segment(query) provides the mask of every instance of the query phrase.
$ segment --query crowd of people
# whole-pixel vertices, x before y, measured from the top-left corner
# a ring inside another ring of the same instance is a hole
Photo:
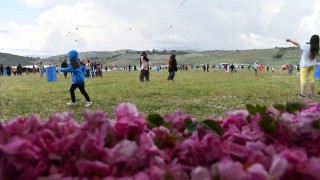
[[[144,81],[140,78],[147,80],[151,76],[147,73],[152,69],[154,69],[158,71],[163,70],[167,70],[172,72],[170,62],[170,58],[171,60],[174,56],[174,60],[177,55],[173,54],[169,56],[169,60],[167,65],[156,66],[152,68],[149,63],[149,60],[145,51],[143,51],[140,56],[140,69],[138,69],[136,65],[132,66],[130,64],[126,67],[120,68],[114,65],[106,65],[104,69],[102,64],[99,59],[97,62],[90,62],[89,59],[82,62],[78,59],[81,65],[85,66],[85,77],[91,77],[89,78],[98,77],[102,77],[103,71],[111,71],[115,70],[126,71],[135,71],[140,70],[139,80]],[[256,77],[258,72],[259,71],[264,70],[268,71],[270,70],[269,66],[262,67],[257,60],[253,65],[247,64],[236,64],[232,63],[229,66],[228,63],[222,63],[218,66],[214,64],[210,66],[208,62],[204,64],[197,66],[190,65],[186,64],[177,63],[175,59],[177,70],[181,70],[179,71],[197,68],[202,68],[204,72],[209,72],[211,68],[214,73],[216,69],[221,69],[226,72],[236,73],[238,69],[243,69],[247,68],[249,70],[253,67]],[[38,72],[42,77],[46,70],[45,66],[41,62],[37,65],[33,65],[30,69],[30,67],[23,67],[19,64],[18,66],[14,67],[9,66],[5,67],[0,63],[0,76],[6,75],[11,76],[11,74],[21,76],[23,72],[28,75],[30,73],[36,74]],[[271,71],[275,72],[275,68],[284,70],[288,70],[289,75],[292,75],[295,68],[299,74],[300,66],[295,66],[291,63],[283,65],[282,67],[271,67]],[[60,69],[68,67],[68,63],[66,59],[59,65],[61,66],[55,65],[56,73],[61,73]],[[63,72],[64,77],[67,78],[67,72]]]
[[[306,97],[306,88],[308,83],[309,85],[310,91],[309,95],[310,97],[314,96],[315,82],[314,76],[316,63],[316,58],[319,53],[319,35],[313,35],[308,43],[300,43],[290,39],[285,40],[299,47],[303,51],[300,61],[299,66],[297,66],[297,69],[300,74],[300,93],[296,94],[300,97]],[[77,77],[77,74],[81,74],[81,80],[80,84],[85,82],[82,78],[89,77],[93,77],[102,76],[103,65],[100,61],[91,63],[89,59],[82,63],[78,57],[77,52],[70,51],[68,55],[70,62],[68,65],[67,59],[63,61],[60,67],[56,66],[56,71],[58,74],[59,70],[63,73],[65,78],[67,78],[67,73],[72,71],[73,84],[70,89],[72,100],[71,104],[74,103],[74,89],[79,88],[81,92],[85,97],[87,101],[91,106],[91,102],[89,97],[86,93],[84,89],[84,85],[80,85],[76,82],[74,78],[79,78],[80,76]],[[16,67],[12,68],[9,66],[5,67],[0,63],[0,76],[6,75],[10,77],[12,72],[15,75],[21,76],[24,71],[27,75],[30,72],[34,73],[39,72],[41,77],[45,71],[45,66],[41,62],[37,67],[33,66],[32,68],[23,68],[20,64]],[[150,71],[149,59],[147,53],[143,51],[140,56],[140,72],[139,79],[141,82],[150,81]],[[171,54],[169,58],[168,63],[168,70],[169,74],[167,80],[173,81],[175,76],[175,72],[178,71],[178,65],[175,54]],[[264,69],[269,70],[269,66],[265,67],[256,60],[253,65],[254,73],[255,76],[258,76],[258,71]],[[223,68],[226,72],[237,73],[237,67],[233,63],[228,67],[226,63]],[[285,70],[286,68],[291,76],[293,73],[294,67],[291,61],[291,63],[285,65]],[[202,65],[202,67],[204,72],[209,72],[209,63]],[[274,72],[275,68],[273,66],[270,71]],[[188,66],[183,66],[183,69],[188,69]],[[81,65],[81,70],[73,70],[80,67]],[[131,65],[129,65],[128,70],[131,71]],[[251,65],[248,65],[248,69],[250,69]],[[213,70],[216,66],[212,66]],[[75,82],[78,85],[74,85]],[[133,68],[136,70],[136,67]]]
[[[83,63],[82,63],[79,58],[78,60],[81,65],[85,67],[85,77],[102,77],[103,67],[102,63],[101,63],[99,59],[98,62],[90,62],[90,60],[87,60]],[[65,59],[61,64],[60,68],[57,66],[56,68],[57,72],[61,71],[62,68],[67,68],[68,66],[67,60]],[[63,72],[65,78],[67,78],[67,76],[68,72]]]
[[[3,75],[11,76],[11,74],[15,75],[20,76],[24,73],[28,75],[30,73],[37,74],[35,73],[39,72],[41,76],[42,76],[45,71],[45,69],[41,61],[40,63],[37,67],[33,66],[32,68],[24,67],[21,66],[21,64],[18,64],[18,66],[14,67],[9,66],[5,67],[4,68],[3,64],[0,64],[0,76],[5,76]]]
[[[93,105],[88,94],[85,89],[85,78],[92,77],[102,76],[103,65],[100,61],[91,63],[89,59],[82,63],[78,57],[78,53],[75,49],[68,53],[69,65],[65,58],[60,67],[56,66],[56,72],[62,72],[65,78],[67,78],[67,74],[71,72],[72,80],[70,91],[71,101],[66,103],[68,105],[75,105],[75,90],[78,88],[86,100],[86,107]],[[316,58],[319,53],[319,36],[314,34],[311,38],[309,43],[299,43],[291,39],[285,40],[297,46],[303,51],[300,61],[300,66],[298,66],[298,71],[300,71],[300,93],[296,94],[300,97],[305,98],[306,96],[306,90],[307,84],[309,84],[310,90],[309,97],[314,96],[315,86],[315,81],[314,77],[316,62]],[[37,67],[33,66],[32,69],[28,68],[23,68],[20,64],[12,69],[10,66],[4,67],[0,63],[0,75],[3,76],[5,70],[8,77],[11,75],[11,72],[15,75],[21,76],[24,71],[27,75],[30,72],[34,73],[39,72],[40,76],[42,77],[45,70],[44,66],[41,61]],[[139,62],[140,60],[140,71],[139,80],[142,82],[150,82],[150,68],[149,59],[147,54],[144,50],[140,55]],[[168,61],[168,81],[173,81],[176,73],[178,70],[178,65],[175,54],[170,54]],[[258,77],[258,71],[266,68],[269,72],[269,66],[265,67],[256,60],[253,65],[254,75]],[[226,63],[223,68],[225,72],[237,73],[237,67],[233,63],[228,67]],[[285,67],[288,71],[291,76],[294,68],[292,62]],[[202,66],[204,72],[209,72],[210,67],[208,62]],[[272,67],[270,71],[274,72],[274,67]],[[129,72],[131,69],[131,65],[129,65]],[[213,70],[216,66],[212,66]],[[250,64],[247,69],[250,69]],[[245,68],[242,65],[241,68]]]
[[[24,67],[20,65],[22,64],[18,64],[18,66],[10,66],[4,67],[3,64],[0,64],[0,76],[9,76],[14,75],[21,76],[23,73],[27,75],[30,73],[34,74],[39,73],[42,78],[43,75],[46,71],[46,66],[44,66],[42,62],[38,62],[40,63],[38,65],[34,65],[31,67]],[[85,73],[85,77],[98,77],[98,76],[102,77],[102,72],[103,67],[102,63],[99,62],[101,61],[91,63],[89,62],[91,61],[87,60],[83,63],[79,60],[80,64],[84,66],[85,66],[86,71]],[[61,72],[61,68],[67,68],[69,64],[68,65],[66,58],[61,64],[61,66],[55,65],[56,70],[56,74],[57,73]],[[64,77],[66,78],[68,73],[64,71]]]

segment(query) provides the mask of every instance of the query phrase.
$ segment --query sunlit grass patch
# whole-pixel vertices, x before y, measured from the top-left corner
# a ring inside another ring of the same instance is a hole
[[[289,76],[287,71],[277,71],[274,73],[264,71],[258,73],[257,77],[254,76],[253,70],[238,70],[237,73],[226,73],[220,70],[205,72],[200,70],[178,71],[173,82],[167,80],[168,72],[164,70],[159,72],[151,71],[150,76],[150,82],[146,83],[138,82],[139,71],[125,72],[105,72],[102,77],[92,78],[87,78],[85,83],[86,89],[93,103],[91,107],[85,108],[85,100],[79,90],[75,90],[77,106],[69,107],[65,103],[70,100],[70,95],[69,90],[71,83],[71,79],[70,75],[65,79],[59,73],[57,81],[48,83],[46,78],[38,75],[29,75],[5,77],[0,77],[0,86],[1,90],[0,97],[0,119],[8,119],[12,117],[19,116],[25,117],[35,113],[39,114],[43,118],[58,112],[69,111],[73,113],[75,117],[81,121],[83,110],[100,110],[108,112],[111,117],[115,116],[113,110],[119,103],[126,102],[134,103],[140,111],[147,113],[169,114],[177,110],[192,114],[200,119],[210,116],[223,116],[227,110],[245,109],[246,104],[263,104],[270,107],[275,104],[283,104],[287,102],[304,101],[296,96],[299,91],[300,84],[297,76]],[[317,79],[316,84],[316,90],[319,90],[319,82]],[[312,101],[318,101],[320,97],[314,97]]]

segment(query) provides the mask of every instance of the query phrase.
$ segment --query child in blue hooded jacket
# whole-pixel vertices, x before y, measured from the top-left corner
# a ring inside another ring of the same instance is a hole
[[[71,98],[72,102],[65,103],[68,105],[76,105],[75,100],[75,94],[74,92],[76,88],[79,88],[80,91],[84,96],[87,102],[85,106],[88,107],[92,105],[92,103],[90,100],[89,96],[85,90],[85,83],[84,85],[85,79],[85,67],[81,65],[78,59],[78,52],[75,50],[71,50],[68,54],[68,59],[70,59],[70,65],[66,68],[61,68],[61,72],[71,72],[72,74],[72,84],[70,88],[70,90]]]

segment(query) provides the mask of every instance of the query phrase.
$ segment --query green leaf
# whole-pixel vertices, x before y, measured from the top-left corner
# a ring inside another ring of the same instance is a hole
[[[169,128],[171,127],[173,122],[171,121],[167,121],[169,122],[165,122],[163,125],[164,127]]]
[[[275,131],[276,127],[276,122],[267,114],[263,114],[263,116],[262,117],[258,123],[264,132],[269,133],[273,133]]]
[[[150,113],[152,114],[148,114],[146,118],[147,122],[147,127],[149,128],[158,127],[164,124],[164,120],[161,115],[160,115],[156,113]]]
[[[246,107],[248,112],[252,115],[256,115],[257,111],[255,106],[251,104],[247,104]]]
[[[288,102],[286,105],[286,110],[290,113],[294,114],[294,113],[303,109],[306,105],[305,103],[297,102],[292,103]]]
[[[280,110],[284,110],[287,108],[283,105],[281,104],[277,104],[273,106],[275,109]]]
[[[260,106],[258,103],[256,107],[257,112],[261,113],[265,113],[267,109],[267,107],[265,106]]]
[[[188,129],[189,133],[193,133],[197,128],[199,124],[199,122],[197,121],[195,122],[190,125],[189,125],[187,129]]]
[[[222,135],[222,129],[220,124],[215,121],[211,120],[205,120],[201,122],[201,125],[206,128],[210,129],[217,133],[218,135]]]
[[[193,122],[190,118],[187,118],[184,120],[184,124],[185,128],[188,128]]]
[[[151,129],[157,127],[156,125],[147,121],[147,128]]]

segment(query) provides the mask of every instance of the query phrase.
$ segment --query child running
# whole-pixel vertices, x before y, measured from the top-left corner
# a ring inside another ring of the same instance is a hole
[[[75,94],[74,92],[76,88],[79,88],[80,91],[84,96],[87,102],[85,106],[88,107],[92,105],[92,103],[90,100],[89,96],[85,90],[85,74],[86,70],[84,66],[81,65],[78,59],[78,52],[75,50],[71,50],[68,54],[68,58],[70,61],[70,65],[66,68],[61,68],[61,72],[71,72],[72,74],[72,84],[70,88],[71,100],[71,102],[68,102],[65,104],[70,105],[76,105],[75,100]]]

